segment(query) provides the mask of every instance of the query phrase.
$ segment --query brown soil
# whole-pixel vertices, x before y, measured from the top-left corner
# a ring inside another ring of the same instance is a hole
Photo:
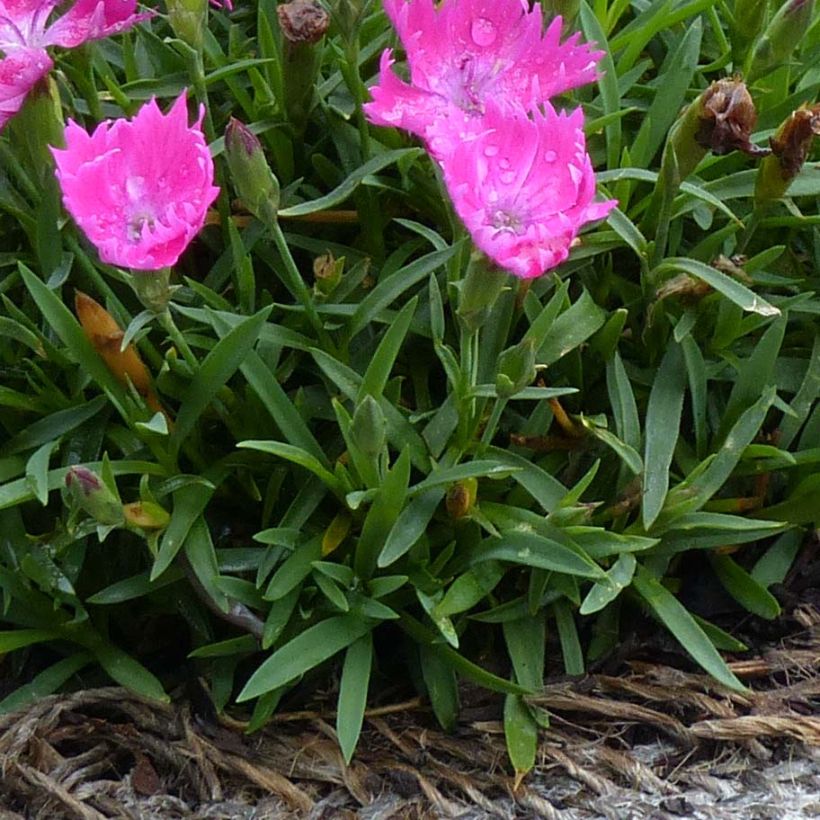
[[[190,704],[164,705],[146,701],[119,688],[107,688],[45,698],[21,712],[0,717],[0,820],[61,818],[155,820],[182,818],[265,819],[491,817],[596,818],[794,818],[820,816],[820,614],[808,605],[792,614],[802,629],[797,635],[749,660],[732,663],[732,670],[750,686],[747,694],[732,693],[705,676],[658,664],[632,661],[623,675],[595,675],[549,685],[534,700],[552,713],[552,728],[543,734],[537,766],[516,791],[507,763],[498,701],[485,699],[466,707],[456,733],[442,734],[424,705],[416,700],[371,710],[354,764],[345,766],[335,743],[332,712],[312,711],[278,715],[263,732],[245,737],[232,719],[209,720],[193,712]]]

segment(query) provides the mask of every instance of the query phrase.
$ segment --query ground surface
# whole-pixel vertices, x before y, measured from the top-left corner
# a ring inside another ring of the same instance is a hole
[[[632,661],[622,675],[592,675],[583,680],[551,684],[537,700],[552,713],[552,728],[543,735],[537,767],[516,791],[507,766],[497,702],[468,696],[458,732],[444,735],[419,701],[394,704],[371,711],[354,765],[345,768],[333,738],[333,713],[311,712],[280,714],[266,730],[250,737],[185,702],[172,706],[156,705],[114,687],[45,698],[26,710],[0,718],[0,820],[47,818],[170,820],[174,818],[224,818],[247,820],[282,818],[361,818],[365,819],[457,817],[630,818],[795,818],[820,816],[820,614],[812,606],[795,611],[796,634],[751,658],[733,664],[733,671],[751,687],[743,696],[718,687],[707,678],[658,663]]]

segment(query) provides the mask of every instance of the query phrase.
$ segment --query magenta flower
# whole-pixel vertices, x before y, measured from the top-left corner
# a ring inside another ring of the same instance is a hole
[[[213,161],[200,126],[205,110],[201,108],[195,125],[189,127],[185,91],[164,116],[153,99],[144,105],[133,119],[102,122],[91,135],[71,120],[65,130],[66,146],[64,150],[52,148],[65,207],[107,263],[139,270],[156,270],[174,265],[191,240],[203,227],[208,206],[214,201],[220,189],[213,186]]]
[[[0,0],[0,51],[4,56],[0,63],[0,129],[20,109],[29,91],[52,68],[52,61],[44,48],[54,45],[70,48],[126,30],[152,15],[135,13],[136,0],[79,0],[64,14],[48,25],[48,21],[59,0]]]
[[[595,179],[590,159],[586,152],[582,111],[558,114],[549,103],[544,103],[544,112],[502,111],[500,106],[488,104],[483,118],[484,130],[469,140],[454,143],[450,154],[442,164],[446,184],[458,214],[470,232],[476,246],[501,267],[524,279],[536,277],[557,266],[566,259],[573,241],[584,224],[605,217],[615,205],[616,201],[594,202]]]
[[[389,50],[382,55],[380,82],[370,90],[374,100],[364,106],[368,118],[376,124],[403,128],[429,141],[431,130],[446,128],[451,132],[464,128],[462,121],[480,117],[488,100],[494,100],[506,110],[518,107],[531,111],[555,95],[592,81],[597,77],[596,64],[604,52],[591,51],[589,44],[578,44],[579,34],[574,34],[561,45],[561,17],[556,17],[542,35],[542,10],[537,3],[530,13],[527,0],[445,0],[438,9],[433,0],[385,0],[384,6],[398,33],[407,55],[411,84],[401,81],[391,70],[392,56]],[[444,124],[451,118],[458,120],[455,129]]]

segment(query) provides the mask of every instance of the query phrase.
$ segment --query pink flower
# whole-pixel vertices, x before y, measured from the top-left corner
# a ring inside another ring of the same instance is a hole
[[[204,111],[201,107],[196,123],[189,128],[185,91],[164,116],[153,99],[141,108],[133,119],[102,122],[91,135],[71,120],[65,130],[66,146],[64,150],[52,148],[65,206],[106,263],[139,270],[155,270],[173,265],[192,239],[203,227],[207,209],[220,190],[213,186],[213,161],[200,127]]]
[[[560,114],[548,103],[544,103],[544,112],[502,111],[501,107],[488,103],[483,119],[485,130],[468,140],[453,143],[452,150],[442,165],[446,184],[458,214],[470,232],[476,246],[501,267],[524,279],[536,277],[557,266],[567,258],[572,243],[583,224],[605,217],[615,205],[616,201],[594,202],[595,179],[590,159],[586,152],[582,110]]]
[[[51,59],[45,50],[22,47],[8,50],[5,57],[0,62],[0,130],[19,111],[32,87],[49,72],[53,64]]]
[[[488,100],[493,100],[505,110],[520,106],[529,111],[558,94],[592,81],[597,77],[596,64],[602,53],[591,50],[588,44],[578,44],[579,34],[574,34],[561,45],[561,17],[555,18],[542,36],[542,14],[539,4],[529,13],[527,0],[445,0],[438,9],[433,0],[386,0],[384,6],[399,35],[407,55],[411,84],[401,81],[391,70],[392,56],[389,50],[382,55],[380,82],[370,90],[374,101],[364,106],[368,118],[376,124],[399,127],[427,139],[431,128],[442,128],[445,121],[454,117],[458,120],[480,117]]]
[[[0,129],[20,109],[29,91],[51,68],[52,62],[45,50],[47,46],[56,45],[68,48],[124,31],[152,15],[135,13],[136,0],[79,0],[64,14],[48,25],[48,21],[59,0],[0,0],[0,51],[4,56],[0,63]]]

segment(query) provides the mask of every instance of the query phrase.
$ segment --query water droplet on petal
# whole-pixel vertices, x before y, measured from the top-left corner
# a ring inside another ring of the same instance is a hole
[[[484,155],[489,158],[489,157],[493,157],[498,154],[499,148],[497,145],[489,145],[484,148]]]
[[[501,182],[508,185],[514,182],[516,178],[516,172],[511,170],[500,173],[500,178]]]
[[[491,20],[482,17],[478,17],[471,23],[471,36],[475,44],[482,47],[487,47],[492,45],[495,41],[497,37],[497,32],[495,24]]]
[[[549,163],[551,163],[555,161],[557,157],[557,153],[553,150],[548,150],[544,155],[544,160]]]

